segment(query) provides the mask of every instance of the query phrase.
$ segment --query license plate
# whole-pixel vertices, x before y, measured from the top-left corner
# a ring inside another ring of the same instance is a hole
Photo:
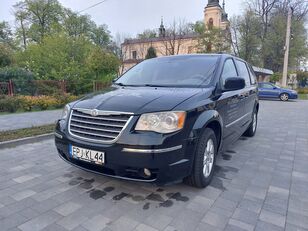
[[[73,158],[84,161],[97,164],[100,165],[104,164],[105,157],[105,153],[103,152],[86,149],[70,145],[70,153]]]

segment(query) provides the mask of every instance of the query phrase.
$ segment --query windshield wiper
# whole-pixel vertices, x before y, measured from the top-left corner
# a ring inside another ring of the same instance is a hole
[[[121,83],[114,83],[115,85],[122,86],[138,87],[170,87],[172,86],[162,85],[148,84],[134,85],[129,85]]]
[[[121,83],[115,83],[117,82],[113,83],[114,85],[123,86],[127,86],[125,84]]]
[[[148,84],[143,84],[145,85],[139,85],[143,87],[143,86],[146,87],[170,87],[172,86],[162,85]]]
[[[139,85],[131,85],[120,83],[112,83],[115,85],[125,87],[134,87]]]

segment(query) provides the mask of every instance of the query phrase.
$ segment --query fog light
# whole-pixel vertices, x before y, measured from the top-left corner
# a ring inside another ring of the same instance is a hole
[[[150,170],[145,168],[144,171],[145,176],[150,177],[151,175],[151,171]]]

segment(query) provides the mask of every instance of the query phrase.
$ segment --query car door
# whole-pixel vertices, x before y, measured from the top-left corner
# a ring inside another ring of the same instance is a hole
[[[246,85],[242,92],[242,99],[244,102],[244,112],[241,123],[241,128],[242,132],[245,132],[250,123],[251,123],[253,110],[254,108],[255,100],[257,92],[256,82],[254,81],[252,84],[252,74],[250,70],[249,72],[249,67],[246,62],[242,61],[243,60],[236,59],[236,63],[238,71],[240,77],[244,78],[245,80]]]
[[[243,110],[244,102],[242,96],[242,89],[237,91],[230,91],[222,92],[221,96],[217,102],[217,109],[223,119],[224,124],[223,135],[224,144],[228,144],[233,142],[241,135],[240,128],[240,124],[241,118],[244,113],[244,108]],[[222,72],[220,77],[220,81],[221,89],[224,90],[224,86],[226,79],[239,76],[233,59],[234,58],[229,58],[225,60],[223,65]]]
[[[275,86],[269,83],[264,83],[260,84],[260,90],[259,88],[260,93],[260,97],[269,98],[275,98],[279,97],[279,92]]]

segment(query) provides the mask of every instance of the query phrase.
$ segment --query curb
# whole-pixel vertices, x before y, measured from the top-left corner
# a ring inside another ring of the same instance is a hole
[[[13,140],[2,142],[0,142],[0,149],[11,148],[13,148],[17,146],[22,145],[34,143],[50,139],[54,137],[54,133],[50,133],[46,134],[36,136],[30,137],[29,137]]]

